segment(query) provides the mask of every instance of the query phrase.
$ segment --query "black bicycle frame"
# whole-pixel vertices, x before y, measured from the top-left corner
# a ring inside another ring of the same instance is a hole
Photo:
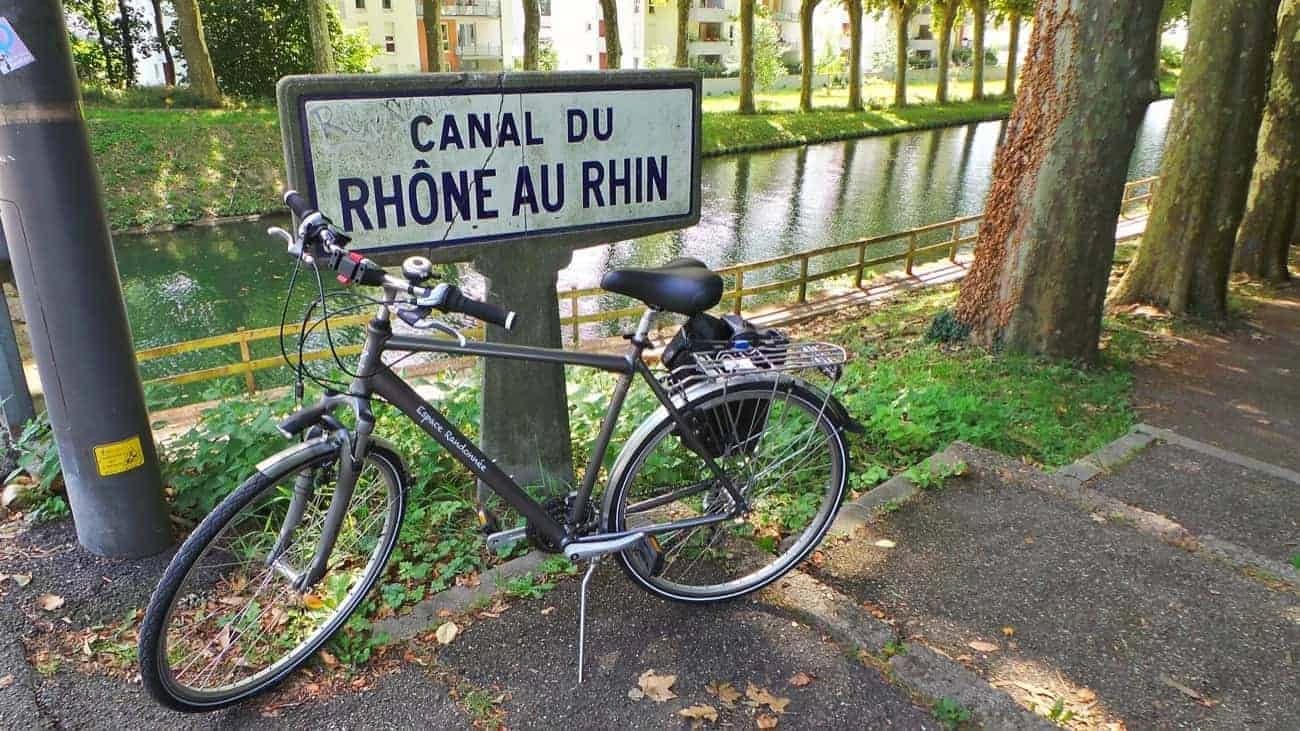
[[[392,335],[390,323],[378,318],[370,322],[357,376],[349,395],[358,396],[359,422],[354,454],[360,457],[373,422],[363,399],[373,394],[390,403],[418,425],[488,487],[528,519],[529,524],[556,547],[581,539],[568,530],[577,525],[591,498],[603,456],[608,447],[632,382],[639,373],[676,424],[688,447],[700,455],[731,498],[737,510],[744,509],[743,497],[711,455],[663,385],[656,379],[641,356],[650,343],[642,332],[632,337],[625,356],[493,343]],[[432,353],[572,365],[620,374],[620,378],[596,440],[582,481],[565,525],[553,518],[485,453],[395,373],[382,364],[382,355],[387,352]],[[731,515],[711,515],[664,525],[664,531],[725,521]]]

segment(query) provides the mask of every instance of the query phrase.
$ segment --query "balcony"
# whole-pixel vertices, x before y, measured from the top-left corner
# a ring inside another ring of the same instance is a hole
[[[799,13],[792,11],[786,11],[776,11],[771,14],[772,17],[775,21],[783,23],[799,23],[800,21]]]
[[[722,22],[730,19],[732,13],[727,8],[724,0],[693,0],[690,17],[693,21],[702,22]]]
[[[501,58],[502,53],[502,49],[500,45],[485,43],[472,43],[468,44],[458,44],[455,48],[456,55],[461,58]]]
[[[462,0],[458,2],[445,3],[442,9],[443,18],[456,17],[500,17],[501,9],[499,0]]]

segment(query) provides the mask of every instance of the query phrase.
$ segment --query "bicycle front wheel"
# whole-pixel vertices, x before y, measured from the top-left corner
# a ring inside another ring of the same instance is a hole
[[[154,593],[141,628],[139,651],[143,684],[159,702],[182,711],[213,710],[247,698],[274,686],[309,658],[346,622],[378,579],[394,547],[405,508],[405,476],[399,457],[377,445],[366,455],[323,577],[305,591],[295,588],[293,579],[307,570],[318,548],[336,484],[338,453],[304,445],[277,460],[268,474],[256,473],[219,504],[181,546]],[[300,520],[290,518],[296,488],[303,511]]]
[[[827,396],[795,379],[775,377],[719,387],[693,399],[687,416],[706,450],[743,495],[748,508],[741,516],[717,523],[659,534],[662,560],[649,567],[640,553],[626,552],[618,557],[626,572],[644,588],[657,595],[684,602],[710,602],[737,597],[756,590],[777,579],[801,562],[825,535],[844,497],[849,468],[846,444],[827,407]],[[686,446],[674,421],[662,411],[642,425],[616,465],[604,508],[608,531],[630,530],[732,511],[733,502],[702,456]]]

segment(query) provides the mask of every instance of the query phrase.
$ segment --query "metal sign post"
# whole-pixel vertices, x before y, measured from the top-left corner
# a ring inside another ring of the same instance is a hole
[[[41,380],[79,541],[93,553],[118,557],[138,557],[157,553],[172,543],[156,451],[146,411],[96,170],[91,156],[61,6],[58,0],[0,0],[0,179],[0,222],[3,226]]]
[[[556,277],[576,249],[694,225],[700,216],[700,75],[692,70],[288,77],[280,82],[278,97],[289,180],[353,238],[353,247],[370,253],[419,251],[437,262],[472,261],[488,281],[487,299],[520,312],[520,322],[511,333],[489,326],[488,340],[561,347]],[[525,483],[572,474],[563,368],[489,360],[485,367],[481,435],[487,451],[500,455],[503,468]]]

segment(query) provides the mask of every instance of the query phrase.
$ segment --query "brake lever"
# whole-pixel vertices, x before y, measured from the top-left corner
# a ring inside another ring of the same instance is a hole
[[[436,330],[455,337],[461,347],[466,346],[467,340],[461,332],[442,321],[423,317],[414,320],[407,318],[403,314],[417,311],[424,308],[416,306],[399,307],[398,311],[400,319],[411,327],[422,330]]]
[[[289,254],[302,261],[309,264],[313,261],[312,255],[304,253],[304,243],[303,239],[295,237],[284,229],[276,226],[272,226],[267,229],[267,234],[273,237],[277,237],[283,240],[287,245],[287,250]]]

